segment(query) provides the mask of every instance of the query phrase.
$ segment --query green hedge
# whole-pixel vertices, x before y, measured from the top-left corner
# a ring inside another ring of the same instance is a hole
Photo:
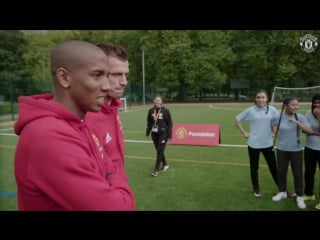
[[[12,107],[11,104],[9,101],[5,101],[1,103],[0,104],[0,115],[7,114],[11,114],[12,112],[13,111],[13,113],[17,113],[18,111],[18,104],[16,102],[12,103]],[[12,109],[13,107],[13,110]]]

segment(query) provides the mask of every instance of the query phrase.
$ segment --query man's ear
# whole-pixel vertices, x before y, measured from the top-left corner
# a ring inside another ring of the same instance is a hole
[[[70,79],[68,71],[64,68],[60,67],[62,68],[58,68],[56,72],[56,76],[58,84],[64,88],[69,88],[70,86]]]

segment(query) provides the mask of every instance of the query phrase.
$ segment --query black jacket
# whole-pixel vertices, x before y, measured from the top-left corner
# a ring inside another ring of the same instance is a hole
[[[159,133],[166,131],[169,140],[170,139],[172,138],[172,120],[171,115],[169,109],[168,109],[163,106],[159,107],[161,108],[152,107],[154,108],[149,109],[147,117],[147,121],[146,136],[149,136],[150,132],[151,132],[152,126],[157,125],[158,127]],[[157,120],[155,121],[154,117],[155,115],[158,116]],[[160,110],[160,114],[159,112]]]

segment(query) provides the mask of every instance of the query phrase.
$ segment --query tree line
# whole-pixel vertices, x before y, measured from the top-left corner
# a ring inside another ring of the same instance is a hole
[[[241,94],[252,96],[257,89],[266,89],[270,95],[274,86],[291,87],[304,87],[320,85],[320,46],[317,50],[320,30],[68,30],[29,31],[13,30],[0,30],[0,95],[4,95],[6,99],[15,98],[19,96],[52,91],[52,85],[49,67],[49,57],[51,49],[66,40],[85,40],[93,43],[112,42],[123,45],[128,51],[130,66],[129,83],[126,94],[128,98],[138,102],[142,100],[143,74],[145,81],[145,93],[148,101],[156,92],[163,92],[168,99],[181,102],[191,99],[202,101],[207,97],[220,98],[232,95],[237,96]],[[312,47],[314,51],[307,52],[302,47],[311,47],[306,45],[303,38],[306,34],[313,37]]]

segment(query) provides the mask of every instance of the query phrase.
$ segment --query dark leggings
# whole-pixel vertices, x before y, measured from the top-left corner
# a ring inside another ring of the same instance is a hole
[[[304,155],[304,159],[305,173],[304,171],[305,186],[304,191],[305,195],[311,196],[315,194],[314,193],[315,175],[317,167],[317,162],[319,167],[320,167],[320,151],[311,149],[306,147],[305,146]]]
[[[277,152],[278,165],[279,173],[279,192],[283,192],[287,191],[287,175],[289,163],[290,162],[291,169],[293,176],[294,184],[294,188],[297,195],[298,196],[302,196],[303,192],[303,153],[302,151],[294,152],[286,151],[282,151],[278,149]]]
[[[167,165],[167,163],[164,152],[167,142],[167,132],[155,133],[152,132],[151,136],[157,153],[156,163],[154,168],[154,172],[158,172],[160,168],[161,162],[162,164],[162,166]]]
[[[253,190],[256,192],[260,191],[259,179],[258,175],[259,165],[259,160],[260,152],[262,153],[267,163],[268,167],[273,179],[277,186],[278,186],[278,171],[275,153],[272,146],[267,148],[265,148],[255,149],[248,146],[248,152],[250,160],[250,171],[251,181],[253,186]]]

